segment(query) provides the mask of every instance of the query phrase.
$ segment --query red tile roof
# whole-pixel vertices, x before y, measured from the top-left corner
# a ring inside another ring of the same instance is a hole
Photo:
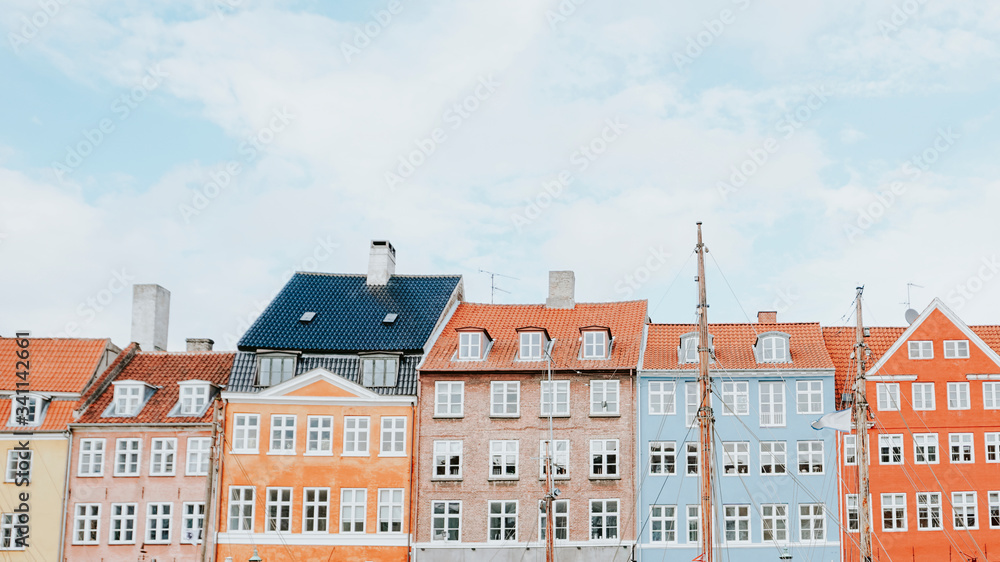
[[[111,346],[110,339],[29,338],[30,365],[29,389],[34,391],[49,392],[82,392],[95,375],[106,350]],[[22,349],[17,345],[18,338],[0,338],[0,390],[12,391],[16,389],[17,376],[15,374],[16,353]]]
[[[138,352],[130,359],[124,359],[111,365],[96,386],[96,397],[76,423],[189,423],[206,422],[211,419],[211,408],[201,417],[182,416],[167,417],[179,400],[178,382],[197,379],[207,381],[221,387],[227,383],[235,355],[231,352]],[[141,381],[158,388],[144,405],[136,417],[101,417],[112,401],[114,392],[113,381]],[[125,356],[133,349],[134,343],[121,354]],[[115,372],[119,365],[127,361],[119,374]],[[86,398],[80,404],[86,404]]]
[[[834,365],[824,344],[821,329],[818,323],[752,323],[724,324],[708,324],[715,352],[715,368],[728,370],[745,369],[833,369]],[[650,324],[643,365],[643,369],[667,369],[688,370],[698,368],[696,364],[678,362],[678,349],[682,335],[698,331],[698,326],[693,324]],[[773,331],[788,333],[791,362],[762,364],[756,361],[753,350],[757,335]]]
[[[548,308],[543,305],[498,305],[471,303],[461,303],[426,357],[422,371],[475,371],[536,370],[545,368],[546,361],[528,362],[515,360],[519,344],[517,329],[531,326],[545,329],[555,342],[552,348],[553,364],[554,369],[599,370],[636,368],[642,341],[642,334],[647,312],[647,301],[628,301],[611,303],[577,303],[573,309]],[[485,361],[452,361],[458,349],[458,337],[456,329],[471,326],[486,329],[494,341]],[[600,326],[610,328],[613,341],[610,359],[605,360],[580,360],[580,327]]]
[[[6,432],[17,431],[30,431],[34,432],[49,431],[63,431],[67,429],[67,424],[72,421],[72,413],[76,404],[76,400],[52,400],[49,404],[40,425],[30,427],[9,425],[12,402],[13,400],[5,397],[0,402],[0,431]]]

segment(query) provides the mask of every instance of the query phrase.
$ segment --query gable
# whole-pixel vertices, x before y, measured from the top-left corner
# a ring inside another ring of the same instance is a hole
[[[348,380],[323,368],[316,368],[265,390],[257,395],[261,397],[279,398],[288,396],[309,397],[340,397],[374,399],[378,399],[379,395],[364,387]]]
[[[331,397],[350,397],[354,398],[361,397],[365,397],[353,392],[341,386],[335,385],[325,380],[318,380],[300,388],[285,393],[285,396]]]

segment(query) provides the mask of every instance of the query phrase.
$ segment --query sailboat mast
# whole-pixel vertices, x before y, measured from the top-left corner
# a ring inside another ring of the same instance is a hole
[[[711,382],[709,371],[710,355],[710,343],[708,329],[707,311],[708,307],[705,278],[704,255],[706,250],[702,240],[701,222],[697,222],[697,239],[699,303],[698,307],[699,323],[698,355],[699,359],[699,408],[697,417],[700,433],[700,462],[699,478],[701,497],[701,524],[702,562],[713,562],[712,518],[713,514],[712,479],[712,441],[714,420],[710,404]]]
[[[869,500],[870,491],[869,472],[869,445],[867,431],[868,405],[866,393],[865,361],[867,357],[867,348],[864,342],[865,337],[862,316],[862,297],[863,287],[858,287],[856,299],[856,316],[857,322],[854,354],[857,366],[857,371],[854,388],[854,412],[856,451],[859,476],[858,496],[860,549],[860,562],[872,562],[871,526]]]

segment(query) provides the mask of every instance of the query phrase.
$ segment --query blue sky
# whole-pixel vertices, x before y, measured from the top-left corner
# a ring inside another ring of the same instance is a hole
[[[227,349],[292,270],[363,272],[369,239],[389,238],[398,250],[398,273],[463,273],[469,300],[489,301],[489,270],[515,277],[501,282],[497,302],[541,302],[549,269],[574,269],[580,301],[646,298],[655,322],[687,322],[694,318],[694,223],[704,221],[712,321],[740,321],[762,309],[777,309],[784,320],[842,323],[857,284],[865,284],[871,323],[901,324],[908,281],[918,310],[939,296],[970,323],[1000,323],[997,207],[1000,6],[977,2],[858,1],[801,3],[749,0],[702,2],[516,1],[493,5],[463,2],[278,2],[235,0],[59,3],[51,15],[36,0],[11,0],[1,15],[0,77],[0,280],[4,287],[0,334],[27,327],[37,335],[111,336],[119,345],[128,341],[130,296],[118,280],[160,283],[172,291],[171,348],[181,349],[185,337],[210,337]]]

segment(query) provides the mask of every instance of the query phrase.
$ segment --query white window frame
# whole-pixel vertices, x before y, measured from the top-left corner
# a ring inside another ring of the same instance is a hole
[[[150,455],[150,461],[149,476],[173,476],[176,474],[177,458],[177,438],[151,438]]]
[[[750,473],[750,463],[749,442],[740,441],[732,442],[723,442],[722,471],[722,476],[733,476],[746,475]],[[733,472],[729,472],[729,466],[733,466]]]
[[[431,502],[431,542],[461,542],[462,518],[462,502],[459,500],[435,500]],[[436,535],[435,530],[440,522],[440,527],[444,534],[443,535]],[[453,531],[456,538],[450,538]],[[440,513],[437,512],[440,507]]]
[[[908,529],[907,506],[906,494],[898,493],[881,493],[882,529],[885,532],[904,532]],[[887,519],[890,523],[890,526],[886,526]]]
[[[607,359],[608,355],[608,335],[606,331],[600,330],[588,330],[582,332],[582,358],[588,360],[600,360]]]
[[[490,417],[515,418],[520,416],[520,381],[491,381],[490,386]]]
[[[4,513],[0,515],[0,551],[22,551],[26,548],[18,543],[19,533],[15,524],[15,513]],[[20,542],[23,542],[23,537]]]
[[[138,503],[130,502],[125,503],[112,503],[110,506],[111,512],[109,529],[108,544],[112,545],[119,544],[136,544],[138,516]],[[116,531],[120,534],[119,538],[115,539]],[[126,538],[126,533],[131,533],[131,538]],[[127,512],[131,509],[131,513]]]
[[[975,462],[975,458],[974,433],[949,433],[949,459],[952,464],[970,464]],[[968,456],[967,460],[963,458],[967,453]]]
[[[211,392],[211,387],[210,383],[199,381],[185,381],[178,383],[179,389],[179,406],[178,415],[183,416],[192,416],[202,414],[206,409],[208,405]]]
[[[397,356],[363,356],[360,360],[360,368],[359,381],[361,385],[367,388],[396,388],[398,381],[398,371],[399,361]]]
[[[1000,432],[984,432],[985,452],[985,463],[1000,463]]]
[[[113,396],[114,412],[113,417],[133,417],[139,412],[144,400],[146,384],[139,382],[124,381],[118,382],[117,381],[112,383],[114,387]]]
[[[700,541],[700,505],[686,505],[686,536],[688,544],[698,544]]]
[[[304,456],[333,456],[333,437],[334,423],[333,416],[307,416],[307,425],[306,430],[307,436]],[[346,433],[347,425],[345,416],[345,443],[344,441],[345,455],[347,446],[346,437]]]
[[[958,491],[951,494],[953,516],[952,521],[954,530],[965,529],[979,529],[978,504],[977,491]],[[973,525],[968,525],[968,520],[970,516],[973,521]],[[964,521],[959,524],[960,519]]]
[[[235,413],[233,417],[233,437],[231,454],[258,454],[259,438],[260,429],[259,414],[239,413]]]
[[[73,526],[73,539],[72,543],[81,545],[92,544],[100,544],[101,503],[75,503],[73,511],[74,515]]]
[[[8,426],[27,427],[35,427],[40,425],[44,400],[39,396],[31,394],[16,394],[11,397],[11,404],[10,417]],[[19,412],[26,414],[19,417]],[[22,419],[25,423],[21,423]]]
[[[700,471],[700,444],[697,442],[684,442],[684,475],[698,475]],[[691,461],[693,458],[695,462],[692,465]]]
[[[650,381],[648,384],[648,411],[649,415],[672,415],[676,414],[676,383],[673,381]]]
[[[748,544],[751,540],[750,511],[752,507],[748,504],[727,504],[723,506],[724,522],[723,531],[724,543],[729,544]],[[733,538],[729,537],[731,532]],[[729,528],[732,523],[732,529]],[[741,537],[745,534],[745,538]]]
[[[759,383],[759,401],[760,427],[784,427],[787,421],[786,408],[785,385],[783,381],[763,381]],[[767,410],[765,413],[765,406]]]
[[[699,387],[698,383],[690,382],[684,382],[685,394],[685,427],[693,427],[696,425],[698,412],[700,406],[699,399]]]
[[[168,544],[172,541],[173,519],[173,502],[148,502],[146,505],[146,522],[144,532],[144,542],[147,544]],[[158,510],[158,514],[153,512]]]
[[[519,440],[490,440],[489,445],[490,457],[489,480],[515,480],[519,478]]]
[[[464,381],[437,381],[435,384],[435,404],[434,417],[443,418],[459,418],[464,416]],[[457,402],[454,400],[457,395]]]
[[[407,418],[404,416],[381,416],[380,422],[379,457],[398,457],[407,455],[407,448],[406,444],[407,436]]]
[[[933,382],[927,382],[919,383],[915,382],[911,384],[912,402],[912,406],[914,411],[932,411],[936,409],[935,386]]]
[[[297,415],[283,414],[271,414],[269,430],[270,430],[269,449],[267,454],[272,455],[296,455]]]
[[[208,475],[211,465],[211,449],[212,445],[210,437],[189,437],[186,443],[185,468],[185,475],[190,476],[203,476]]]
[[[552,504],[555,515],[554,526],[554,541],[559,542],[568,540],[569,536],[569,500],[554,500]],[[548,515],[544,510],[545,503],[542,499],[539,503],[540,508],[539,525],[539,540],[545,540],[547,519]]]
[[[683,364],[698,363],[699,361],[699,353],[698,349],[699,345],[699,336],[689,336],[681,339],[681,344],[679,350],[679,363]]]
[[[433,447],[434,462],[432,466],[432,480],[458,480],[462,479],[463,467],[463,441],[459,440],[434,440]],[[444,474],[439,474],[439,468],[444,468]],[[457,473],[453,473],[453,468],[457,468]],[[457,463],[453,462],[453,459],[457,459]]]
[[[844,531],[851,533],[857,533],[860,529],[860,515],[859,494],[845,494],[845,514]]]
[[[665,505],[655,504],[650,506],[649,524],[650,530],[650,544],[677,544],[678,540],[677,517],[677,505]]]
[[[258,386],[263,387],[272,387],[287,381],[295,377],[296,359],[295,355],[261,355],[258,360]],[[274,367],[275,363],[279,363],[279,369],[276,374]],[[288,369],[284,368],[288,364]],[[265,365],[268,365],[265,371]]]
[[[370,456],[371,420],[370,416],[344,416],[344,432],[343,451],[342,456]]]
[[[305,487],[303,490],[302,534],[325,534],[329,533],[330,514],[330,488],[326,487]],[[309,529],[311,523],[313,529]]]
[[[785,475],[788,473],[787,460],[787,442],[783,441],[761,441],[759,446],[760,454],[761,474],[770,476]],[[764,468],[769,466],[770,470]]]
[[[182,502],[180,537],[180,544],[199,544],[203,541],[205,514],[205,502]],[[194,536],[188,538],[189,533]]]
[[[761,338],[761,363],[784,363],[788,362],[788,350],[787,341],[784,336],[776,335],[768,335]]]
[[[518,359],[524,361],[540,361],[543,356],[543,351],[545,347],[545,342],[544,333],[540,331],[523,331],[519,333],[519,346]]]
[[[7,461],[4,481],[10,483],[25,482],[30,483],[32,479],[33,457],[33,451],[29,449],[12,448],[8,450]],[[26,458],[22,455],[26,453]],[[26,468],[22,465],[26,463]]]
[[[104,457],[106,449],[106,439],[102,438],[92,438],[88,439],[81,439],[80,442],[77,477],[103,477],[104,471]]]
[[[483,334],[480,332],[459,332],[459,343],[458,360],[481,360],[483,357]]]
[[[796,382],[796,410],[797,414],[822,414],[824,406],[823,391],[823,380],[800,380]]]
[[[740,416],[749,414],[749,381],[723,381],[721,387],[721,393],[723,404],[721,411],[722,416]]]
[[[987,491],[988,503],[988,509],[987,513],[988,525],[990,529],[995,529],[1000,528],[1000,491]]]
[[[896,411],[900,410],[900,383],[876,383],[877,407],[878,411]]]
[[[803,543],[818,543],[823,542],[827,539],[826,530],[826,526],[825,505],[821,503],[805,503],[799,505],[799,540]]]
[[[761,523],[762,539],[764,543],[773,543],[784,544],[789,542],[789,527],[788,504],[761,504]],[[772,537],[766,537],[770,531]]]
[[[620,443],[618,439],[592,439],[590,442],[590,468],[589,470],[591,479],[616,479],[621,477],[620,470],[621,459],[620,448]],[[614,462],[609,460],[610,455],[614,455]],[[595,468],[599,468],[600,472],[595,471]]]
[[[948,398],[948,410],[966,410],[971,409],[970,386],[969,382],[947,382]],[[953,395],[955,398],[953,401]]]
[[[570,416],[570,380],[552,380],[554,381],[543,380],[540,384],[540,416],[546,417],[550,415],[550,410],[553,417],[566,417]]]
[[[914,452],[914,464],[939,464],[940,460],[940,447],[937,433],[919,433],[913,434]]]
[[[797,474],[825,474],[825,462],[824,441],[820,440],[808,440],[806,441],[797,441],[796,445],[797,453]],[[808,466],[803,472],[803,461],[804,457]],[[817,458],[819,460],[818,471],[816,462]]]
[[[558,440],[554,440],[555,446],[555,450],[553,454],[553,479],[569,479],[570,446],[570,440],[566,439]],[[547,452],[548,440],[540,440],[539,445],[539,479],[545,479],[545,459]]]
[[[363,534],[366,530],[367,508],[367,488],[341,488],[340,516],[340,523],[339,532],[342,534]]]
[[[493,543],[516,542],[518,537],[518,500],[488,500],[487,505],[488,514],[487,521],[487,541]]]
[[[141,466],[143,438],[120,438],[116,439],[115,456],[113,474],[116,477],[139,477],[141,474]],[[132,445],[136,445],[133,449]]]
[[[943,517],[941,497],[941,492],[917,492],[916,497],[917,519],[917,531],[931,531],[943,529]]]
[[[996,381],[984,381],[982,389],[983,393],[984,409],[989,410],[995,410],[1000,409],[1000,382]]]
[[[405,490],[402,488],[380,488],[377,492],[378,496],[377,515],[377,533],[402,533],[404,529]]]
[[[970,357],[970,346],[968,340],[946,340],[943,342],[944,356],[945,359],[966,359]]]
[[[676,442],[672,441],[649,441],[649,475],[654,476],[677,475],[677,449]]]
[[[293,487],[267,487],[265,498],[265,513],[264,532],[271,534],[292,532],[293,504]]]
[[[227,529],[230,532],[237,532],[237,531],[253,533],[255,524],[255,511],[256,491],[254,486],[229,486],[227,497],[228,498],[226,519]],[[249,514],[247,514],[247,508],[249,508]],[[234,519],[236,523],[234,526]]]
[[[884,465],[899,465],[904,464],[905,460],[904,443],[904,438],[903,434],[878,434],[879,460],[879,464]],[[899,460],[894,460],[894,453],[898,448]],[[889,461],[885,460],[886,455],[882,450],[888,448],[888,455]]]
[[[912,360],[920,360],[933,359],[934,355],[933,348],[933,341],[923,340],[912,340],[908,342],[908,358]]]
[[[854,466],[858,464],[858,451],[856,434],[843,435],[843,458],[845,466]]]
[[[618,539],[621,519],[620,503],[618,499],[591,499],[589,502],[590,523],[589,528],[590,532],[589,536],[591,541],[605,541]],[[609,525],[609,521],[613,516],[615,520],[615,526]],[[595,518],[600,520],[599,526],[595,526]],[[600,509],[595,511],[595,506]]]
[[[620,403],[621,397],[619,380],[605,380],[592,379],[590,382],[590,416],[620,416]]]

